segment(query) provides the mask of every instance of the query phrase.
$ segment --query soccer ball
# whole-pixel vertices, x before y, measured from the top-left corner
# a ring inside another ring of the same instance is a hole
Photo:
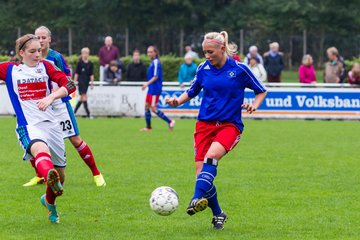
[[[151,196],[149,200],[150,206],[151,209],[156,213],[162,216],[167,216],[173,213],[177,208],[179,204],[179,200],[178,195],[175,190],[170,187],[166,186],[162,186],[157,188],[151,193]]]

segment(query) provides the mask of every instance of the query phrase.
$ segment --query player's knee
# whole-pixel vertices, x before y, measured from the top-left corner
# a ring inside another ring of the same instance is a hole
[[[152,105],[150,108],[153,113],[156,113],[157,108],[156,107],[152,107]]]
[[[145,110],[149,110],[150,108],[150,104],[146,103],[145,106]]]
[[[208,152],[205,157],[205,158],[209,158],[213,159],[220,160],[220,159],[223,155],[222,153],[212,152]]]
[[[81,144],[82,140],[80,137],[81,136],[77,136],[69,138],[70,141],[74,147],[77,147]]]
[[[34,157],[39,153],[44,152],[50,154],[50,152],[49,148],[46,144],[45,142],[41,141],[36,141],[38,142],[34,142],[31,146],[30,149],[29,149],[33,157],[34,155]]]

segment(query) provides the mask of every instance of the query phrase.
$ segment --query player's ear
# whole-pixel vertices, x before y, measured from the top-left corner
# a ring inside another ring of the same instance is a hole
[[[222,47],[221,45],[221,50],[223,54],[226,52],[226,49],[224,45]]]
[[[19,54],[23,59],[24,55],[24,50],[20,49],[22,50],[19,50]]]
[[[52,37],[50,35],[49,37],[49,41],[51,44],[52,40]]]

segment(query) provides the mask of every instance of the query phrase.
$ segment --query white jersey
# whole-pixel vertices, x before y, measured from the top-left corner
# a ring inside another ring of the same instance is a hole
[[[10,62],[0,63],[0,79],[5,80],[9,96],[16,114],[18,125],[22,126],[29,125],[34,125],[40,122],[48,121],[53,122],[57,122],[54,116],[54,113],[51,106],[44,111],[39,110],[37,106],[37,102],[42,99],[51,94],[52,82],[56,82],[60,86],[65,88],[69,93],[74,91],[75,89],[73,82],[69,81],[64,73],[54,68],[51,63],[45,61],[41,61],[34,67],[29,67],[24,64],[8,63]]]

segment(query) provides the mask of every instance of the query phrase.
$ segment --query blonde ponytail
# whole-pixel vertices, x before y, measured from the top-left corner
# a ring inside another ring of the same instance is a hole
[[[229,56],[231,56],[235,54],[237,50],[237,46],[231,47],[230,45],[229,47],[228,34],[226,31],[221,31],[220,33],[218,32],[212,32],[205,34],[203,44],[201,45],[204,45],[206,41],[225,47],[226,54]]]

